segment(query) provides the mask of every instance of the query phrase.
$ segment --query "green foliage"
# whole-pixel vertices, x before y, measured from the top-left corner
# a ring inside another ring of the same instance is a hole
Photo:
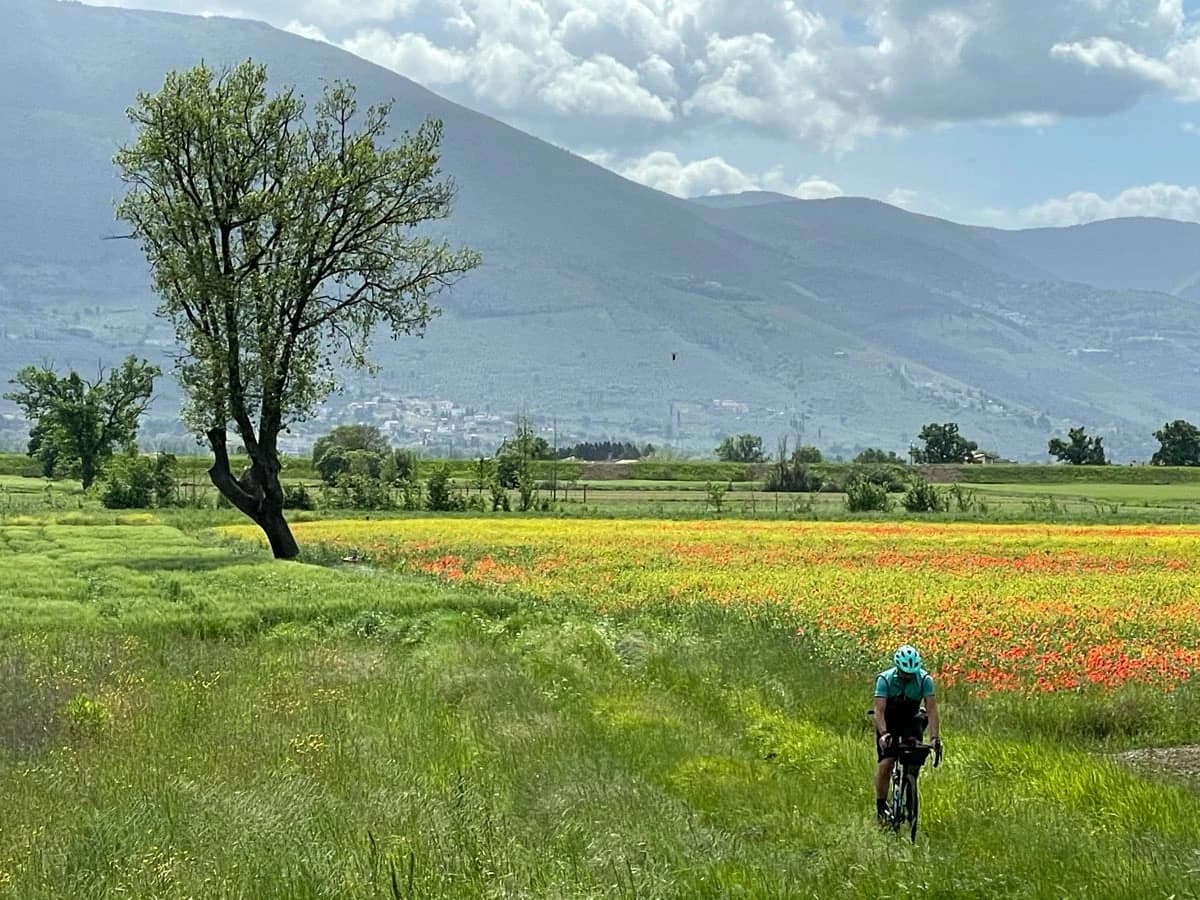
[[[958,424],[952,422],[943,424],[931,423],[924,426],[919,434],[919,439],[924,442],[923,448],[914,448],[911,452],[914,463],[938,464],[943,463],[963,463],[972,452],[979,448],[976,442],[967,440],[960,435]]]
[[[534,478],[533,462],[537,460],[551,460],[555,458],[553,449],[544,438],[536,434],[526,416],[519,416],[513,435],[504,440],[497,452],[496,463],[496,477],[501,487],[521,489],[521,484]]]
[[[756,480],[759,476],[753,465],[707,461],[679,461],[661,460],[656,458],[651,460],[644,459],[629,465],[630,477],[641,480],[662,481],[721,481],[737,483],[744,483]]]
[[[853,462],[860,465],[871,464],[887,464],[902,465],[906,462],[894,451],[886,451],[882,449],[874,448],[863,449],[854,459]]]
[[[420,480],[418,467],[414,463],[407,476],[399,482],[401,494],[400,502],[401,508],[407,511],[415,511],[424,507],[424,487]]]
[[[721,513],[725,496],[728,491],[727,484],[708,482],[705,485],[706,501],[707,505],[717,514]]]
[[[303,483],[297,484],[288,484],[284,483],[284,508],[295,510],[313,510],[317,508],[317,502]]]
[[[721,462],[748,463],[760,463],[765,461],[762,436],[748,434],[726,437],[714,451]]]
[[[591,461],[637,460],[652,454],[654,450],[653,446],[648,444],[641,447],[630,441],[618,442],[608,441],[578,443],[570,447],[560,449],[559,454],[562,458],[573,457],[580,460]]]
[[[796,449],[789,461],[787,438],[780,439],[778,448],[777,461],[768,473],[763,490],[770,492],[794,492],[815,493],[820,491],[824,485],[824,478],[809,467],[812,462],[820,463],[820,452],[816,452],[817,459],[813,460],[813,454],[807,451],[816,449],[803,447]]]
[[[496,461],[496,480],[501,487],[508,488],[516,488],[521,475],[525,468],[520,457],[514,454],[501,454]]]
[[[176,458],[171,454],[162,453],[155,456],[124,455],[113,458],[107,466],[102,484],[101,500],[103,507],[111,509],[133,509],[171,506],[175,502],[176,488]]]
[[[346,449],[334,446],[328,449],[315,461],[314,466],[319,475],[324,482],[331,485],[336,484],[339,477],[349,471],[349,460]]]
[[[81,694],[74,697],[64,705],[61,714],[71,732],[78,736],[94,736],[104,731],[111,721],[112,714],[108,705],[85,694]]]
[[[481,456],[474,461],[471,472],[471,486],[481,493],[497,478],[496,466],[493,460]]]
[[[462,492],[454,489],[451,480],[450,470],[446,465],[440,465],[433,470],[426,481],[426,508],[432,511],[463,511],[466,507],[466,499]]]
[[[1154,437],[1160,442],[1160,449],[1153,454],[1151,464],[1157,466],[1200,466],[1200,429],[1185,420],[1175,420],[1154,433]]]
[[[393,508],[394,504],[388,485],[377,478],[348,472],[339,475],[336,481],[336,492],[333,504],[343,509],[382,510]]]
[[[501,511],[510,511],[511,503],[508,491],[497,481],[493,481],[489,486],[490,490],[491,506],[492,511],[496,512]]]
[[[337,484],[343,475],[351,475],[369,479],[382,480],[391,483],[390,479],[383,478],[385,461],[393,459],[390,450],[386,454],[360,449],[348,449],[335,445],[329,447],[315,463],[315,467],[322,480],[329,484]]]
[[[811,464],[823,462],[823,455],[819,448],[812,445],[802,445],[796,449],[793,455],[793,461],[803,464]]]
[[[346,454],[348,465],[347,471],[351,474],[380,480],[383,455],[375,451],[361,450],[349,450]]]
[[[115,447],[135,447],[140,418],[152,398],[154,381],[162,372],[157,366],[130,355],[118,368],[89,382],[73,371],[60,377],[51,368],[23,367],[11,382],[21,389],[3,395],[20,406],[32,426],[29,453],[40,461],[47,476],[59,472],[65,464],[78,474],[85,490],[91,487]]]
[[[906,511],[917,513],[934,512],[946,512],[949,507],[949,498],[946,493],[940,490],[920,476],[914,476],[910,487],[901,502]]]
[[[414,451],[397,447],[390,456],[390,478],[384,479],[397,484],[414,477],[418,463],[418,456]]]
[[[1069,429],[1068,440],[1064,441],[1060,438],[1054,438],[1049,441],[1048,452],[1057,459],[1072,465],[1107,465],[1101,437],[1089,437],[1083,427]]]
[[[847,509],[852,512],[864,512],[871,511],[888,512],[892,507],[892,502],[886,487],[875,483],[863,476],[855,476],[845,487]]]
[[[314,443],[311,455],[313,464],[316,465],[328,450],[335,447],[348,451],[368,451],[382,455],[390,452],[390,445],[378,427],[373,425],[354,424],[337,426],[328,434],[317,439]]]
[[[516,486],[518,494],[518,511],[527,512],[534,508],[537,499],[538,489],[538,482],[529,470],[525,469],[519,474]]]

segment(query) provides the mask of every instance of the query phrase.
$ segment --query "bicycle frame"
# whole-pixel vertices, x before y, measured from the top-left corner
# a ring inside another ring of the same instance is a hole
[[[915,843],[919,808],[918,779],[920,770],[931,753],[935,751],[935,746],[912,739],[899,744],[897,755],[892,767],[890,801],[888,808],[889,826],[898,833],[906,822],[910,825],[910,838]],[[935,759],[935,768],[940,760]]]

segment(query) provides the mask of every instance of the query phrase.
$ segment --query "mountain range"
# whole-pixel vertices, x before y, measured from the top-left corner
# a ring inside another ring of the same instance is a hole
[[[0,146],[0,378],[27,362],[91,369],[132,353],[167,360],[172,348],[171,331],[156,318],[145,265],[134,242],[103,239],[121,234],[111,211],[122,190],[110,158],[132,136],[124,111],[141,91],[156,91],[168,70],[254,58],[267,64],[273,80],[315,98],[326,79],[349,79],[364,102],[393,100],[397,133],[432,115],[444,121],[443,168],[458,184],[450,236],[481,251],[485,263],[438,301],[444,310],[423,340],[376,341],[379,377],[347,376],[346,392],[331,399],[334,418],[349,415],[337,405],[374,395],[443,398],[465,407],[556,421],[564,436],[641,438],[690,450],[711,450],[721,435],[749,431],[765,436],[769,450],[783,433],[838,453],[872,445],[904,451],[925,422],[957,421],[965,435],[1011,458],[1044,460],[1047,438],[1077,424],[1101,435],[1117,457],[1145,459],[1156,445],[1151,433],[1169,419],[1200,417],[1200,224],[1150,219],[1114,220],[1070,228],[1009,231],[960,225],[863,199],[801,200],[767,192],[683,200],[640,186],[566,151],[438,96],[411,81],[329,45],[249,21],[92,7],[56,0],[7,0],[0,20],[0,113],[8,127]],[[157,406],[160,423],[173,421],[179,390],[166,383]]]

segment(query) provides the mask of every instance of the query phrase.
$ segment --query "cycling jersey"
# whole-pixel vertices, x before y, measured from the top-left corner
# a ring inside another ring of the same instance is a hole
[[[892,668],[879,674],[876,680],[874,697],[886,699],[885,717],[888,730],[893,733],[908,733],[924,699],[936,695],[932,676],[921,668],[913,677],[906,679],[901,678],[898,668]]]

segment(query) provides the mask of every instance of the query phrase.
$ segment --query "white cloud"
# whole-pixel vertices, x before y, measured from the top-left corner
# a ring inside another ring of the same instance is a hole
[[[1200,221],[1200,187],[1160,183],[1129,188],[1108,199],[1092,192],[1076,192],[1064,197],[1051,199],[1023,210],[1020,215],[1021,222],[1031,226],[1059,226],[1072,225],[1119,217],[1148,216],[1190,221]]]
[[[672,103],[655,95],[640,84],[638,74],[611,57],[602,55],[557,70],[540,90],[539,95],[551,109],[561,113],[579,113],[603,116],[618,116],[668,122],[674,118]]]
[[[759,190],[773,191],[805,199],[819,199],[842,196],[843,192],[839,186],[826,179],[814,176],[800,181],[788,180],[778,168],[761,174],[747,173],[718,156],[683,163],[674,152],[656,151],[639,158],[617,162],[604,153],[587,157],[624,177],[661,191],[681,197],[691,197]]]
[[[344,49],[391,69],[423,84],[432,85],[452,84],[464,80],[471,68],[472,60],[465,54],[435,45],[423,35],[407,33],[395,36],[381,29],[372,29],[359,32],[342,44]]]
[[[919,196],[918,192],[910,189],[900,188],[896,188],[887,195],[886,202],[894,206],[906,209],[912,209],[915,205]]]
[[[329,40],[322,30],[315,26],[302,23],[296,20],[291,20],[284,26],[284,30],[302,37],[312,40],[320,41],[328,43]]]
[[[352,51],[433,85],[457,85],[482,104],[520,112],[523,118],[624,117],[687,129],[729,122],[823,147],[846,148],[865,136],[966,122],[1010,122],[1040,126],[1066,116],[1102,116],[1126,109],[1148,94],[1167,92],[1188,100],[1200,100],[1200,41],[1185,18],[1182,0],[622,0],[230,0],[245,9],[224,9],[221,0],[93,0],[118,5],[152,5],[178,11],[214,11],[263,17],[310,37],[328,36]]]

